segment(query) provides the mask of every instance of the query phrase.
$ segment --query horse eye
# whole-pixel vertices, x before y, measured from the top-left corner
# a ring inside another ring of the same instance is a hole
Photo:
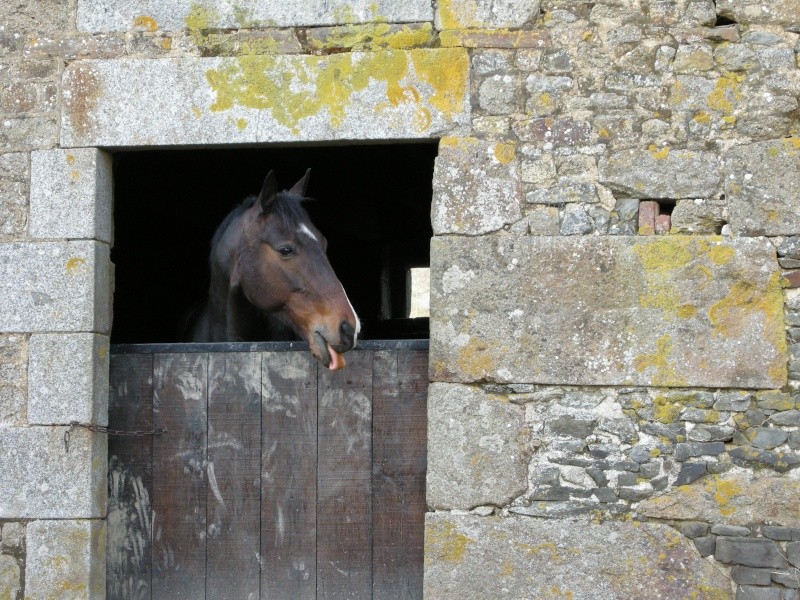
[[[287,257],[292,256],[296,252],[294,247],[290,246],[283,246],[277,249],[277,250],[279,254],[283,257]]]

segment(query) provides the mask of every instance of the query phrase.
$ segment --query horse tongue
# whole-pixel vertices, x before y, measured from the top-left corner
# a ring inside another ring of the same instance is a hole
[[[337,352],[328,344],[327,347],[330,358],[330,362],[328,368],[333,371],[346,367],[346,363],[345,359],[343,355]]]

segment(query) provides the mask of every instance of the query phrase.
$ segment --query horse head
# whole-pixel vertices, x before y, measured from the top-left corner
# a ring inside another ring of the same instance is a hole
[[[355,346],[360,329],[360,322],[326,255],[327,241],[311,221],[302,205],[309,181],[310,169],[289,191],[278,191],[275,176],[270,170],[259,195],[243,221],[239,247],[231,275],[231,284],[239,286],[246,299],[259,310],[275,317],[308,342],[312,355],[331,370],[341,369],[346,364],[343,353]]]

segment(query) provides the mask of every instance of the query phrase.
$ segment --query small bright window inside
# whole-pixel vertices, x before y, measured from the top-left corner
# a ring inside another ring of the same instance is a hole
[[[430,316],[430,268],[410,268],[411,284],[411,302],[409,318],[421,318]]]

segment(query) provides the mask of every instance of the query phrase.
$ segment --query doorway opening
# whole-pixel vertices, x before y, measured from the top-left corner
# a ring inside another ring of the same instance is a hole
[[[437,146],[435,142],[336,146],[130,151],[114,153],[115,235],[112,259],[115,265],[114,318],[111,343],[166,343],[178,341],[181,321],[186,312],[205,298],[208,286],[208,258],[211,236],[228,212],[248,196],[257,194],[268,171],[274,169],[280,188],[290,187],[311,167],[309,194],[314,200],[305,206],[313,222],[327,238],[329,259],[361,319],[363,339],[427,339],[430,324],[415,302],[412,317],[412,296],[420,294],[421,271],[430,265],[429,245],[432,234],[430,215],[433,169]]]

